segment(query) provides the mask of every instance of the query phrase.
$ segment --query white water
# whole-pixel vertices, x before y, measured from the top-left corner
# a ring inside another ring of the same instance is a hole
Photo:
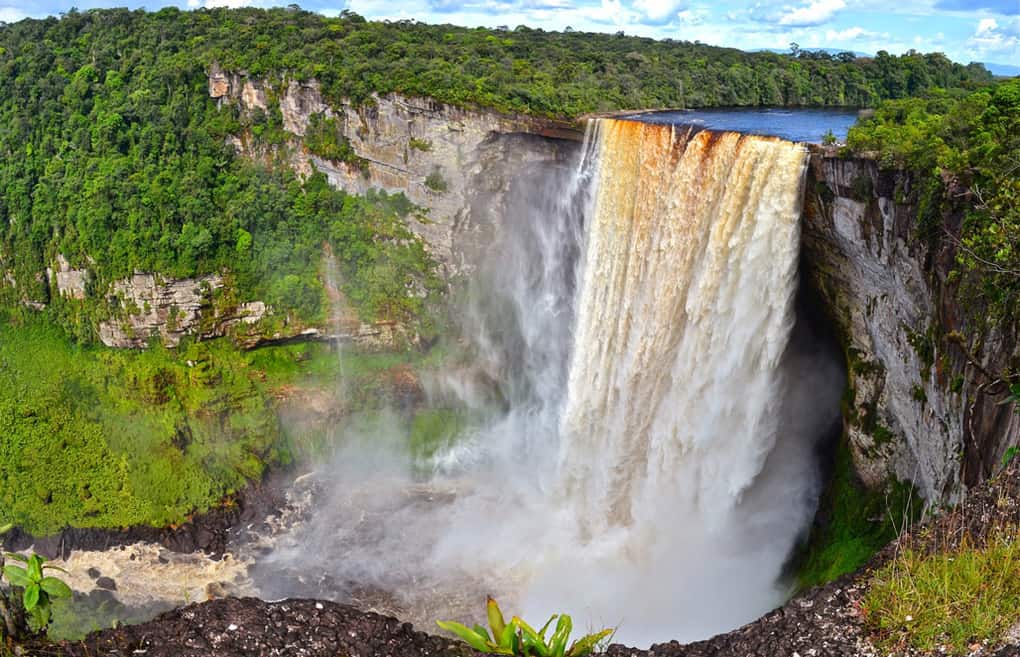
[[[266,561],[264,595],[352,595],[383,590],[381,610],[396,611],[428,630],[435,618],[461,618],[481,612],[484,593],[495,593],[508,608],[536,620],[555,611],[572,613],[577,626],[618,625],[617,641],[640,646],[671,639],[694,640],[736,627],[781,603],[789,591],[780,578],[783,565],[813,512],[819,486],[813,444],[837,408],[839,375],[807,349],[787,350],[794,319],[799,215],[805,155],[801,147],[778,139],[686,131],[628,121],[602,120],[592,126],[576,167],[521,176],[498,243],[484,257],[465,316],[481,368],[500,385],[506,410],[437,457],[429,482],[415,481],[397,437],[351,436],[327,472],[329,502]],[[442,393],[458,392],[470,405],[483,396],[453,375]]]

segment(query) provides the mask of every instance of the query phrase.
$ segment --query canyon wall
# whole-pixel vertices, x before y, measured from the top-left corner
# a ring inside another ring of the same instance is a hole
[[[452,107],[429,99],[388,95],[357,106],[348,101],[331,105],[323,99],[318,83],[286,80],[275,83],[213,68],[208,81],[209,95],[223,106],[235,104],[243,115],[279,111],[287,138],[283,146],[262,144],[248,129],[229,140],[242,156],[288,166],[304,177],[320,170],[333,186],[355,195],[377,190],[403,194],[423,211],[408,216],[409,228],[423,239],[447,282],[471,271],[476,247],[499,239],[501,221],[515,173],[535,167],[565,165],[582,133],[571,124],[533,117]],[[274,315],[274,309],[258,299],[247,303],[230,302],[230,272],[190,279],[172,279],[144,271],[110,284],[108,289],[90,291],[88,262],[73,266],[60,254],[32,287],[18,285],[9,271],[1,283],[19,289],[23,304],[41,310],[54,295],[80,301],[87,297],[104,300],[110,317],[99,323],[98,337],[107,347],[142,348],[155,339],[175,347],[186,334],[206,338],[228,335],[244,347],[297,339],[346,339],[367,348],[390,349],[414,338],[405,327],[389,322],[346,321],[338,334],[335,326],[309,325]],[[333,161],[317,156],[304,146],[302,138],[315,114],[336,120],[358,159],[354,162]]]
[[[1000,374],[1020,362],[1014,327],[981,321],[980,305],[962,305],[953,277],[954,243],[941,234],[958,230],[961,211],[947,213],[933,235],[921,235],[915,177],[907,172],[881,170],[872,158],[840,158],[834,150],[812,146],[803,217],[803,267],[839,337],[846,356],[849,384],[844,406],[845,429],[859,476],[870,487],[879,488],[892,478],[912,481],[928,501],[952,500],[962,489],[990,476],[1020,435],[1020,418],[1012,409]],[[320,170],[334,186],[357,195],[374,189],[403,194],[423,211],[409,220],[411,229],[422,237],[449,282],[471,274],[481,245],[498,244],[517,175],[570,166],[582,135],[577,126],[545,119],[454,107],[423,98],[378,95],[366,103],[328,103],[316,81],[264,80],[212,67],[207,88],[224,112],[233,107],[243,116],[278,111],[286,139],[283,145],[267,146],[246,129],[229,140],[241,155],[291,167],[303,176]],[[197,279],[166,280],[145,271],[91,294],[86,262],[76,268],[58,255],[36,287],[72,299],[103,296],[113,307],[112,317],[100,325],[100,339],[111,347],[141,347],[155,337],[172,346],[187,334],[209,337],[229,334],[246,347],[277,340],[332,337],[327,326],[288,325],[260,300],[242,304],[217,301],[229,284],[229,272]],[[358,159],[334,162],[313,154],[302,139],[316,115],[333,119]],[[401,326],[364,324],[349,327],[344,338],[384,349],[406,339]],[[40,308],[48,299],[24,296],[22,302]],[[15,285],[7,271],[2,284]]]
[[[473,110],[448,105],[426,98],[412,98],[399,95],[373,96],[370,102],[357,104],[347,100],[329,105],[316,81],[285,80],[272,82],[238,73],[228,73],[214,66],[209,73],[209,94],[222,105],[235,104],[245,113],[274,111],[278,106],[284,130],[290,137],[282,155],[291,168],[304,175],[321,170],[333,186],[356,195],[375,189],[405,194],[410,201],[426,211],[426,216],[410,219],[410,228],[422,237],[448,279],[471,270],[470,255],[479,239],[491,239],[490,229],[498,229],[498,220],[514,174],[527,167],[566,161],[583,134],[574,124],[531,116],[503,114],[489,110]],[[301,143],[313,117],[317,115],[335,120],[359,159],[355,162],[331,161],[315,155]],[[232,141],[241,154],[254,158],[266,158],[266,149],[248,134],[239,135]]]
[[[919,217],[916,175],[903,171],[881,170],[873,158],[840,158],[833,149],[812,148],[803,221],[803,257],[810,282],[820,293],[826,313],[833,322],[846,355],[849,381],[844,406],[844,424],[858,474],[867,485],[877,489],[892,477],[913,482],[927,501],[951,501],[961,492],[961,484],[973,485],[994,473],[1008,445],[1015,445],[1020,435],[1020,418],[1005,401],[1007,389],[998,378],[1020,358],[1012,326],[982,321],[981,301],[962,302],[954,275],[955,243],[951,236],[959,227],[960,211],[947,211],[940,224],[923,231]]]

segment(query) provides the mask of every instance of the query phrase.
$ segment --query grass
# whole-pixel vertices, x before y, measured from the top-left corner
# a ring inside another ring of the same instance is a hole
[[[928,652],[945,649],[956,655],[968,654],[975,643],[997,644],[1020,615],[1020,546],[1016,526],[1005,526],[993,534],[984,546],[978,547],[965,539],[954,550],[927,554],[905,549],[891,562],[876,572],[864,601],[867,623],[879,638],[879,647],[886,651],[901,650],[906,646]]]
[[[119,527],[138,524],[167,525],[182,522],[192,511],[204,511],[263,473],[268,464],[283,462],[288,456],[280,450],[280,428],[272,406],[244,355],[223,341],[186,345],[177,353],[159,347],[135,353],[77,346],[59,330],[41,320],[14,321],[0,315],[0,523],[12,522],[35,534],[50,534],[64,527]]]
[[[897,536],[898,532],[918,518],[922,506],[912,487],[905,483],[891,482],[885,491],[868,491],[858,480],[854,472],[850,449],[844,436],[837,450],[832,477],[820,503],[819,515],[827,521],[814,528],[800,557],[797,574],[798,586],[802,589],[832,581],[845,574],[856,571],[874,554]]]
[[[365,435],[364,418],[405,404],[395,427],[413,455],[425,458],[441,444],[448,444],[463,425],[460,411],[422,408],[419,395],[406,407],[408,389],[414,394],[418,371],[437,367],[445,357],[445,350],[365,353],[346,347],[339,358],[331,344],[299,343],[241,352],[227,340],[186,342],[174,351],[158,346],[138,351],[81,346],[44,318],[0,313],[0,525],[11,522],[38,536],[52,534],[67,526],[116,528],[134,525],[170,526],[217,505],[272,466],[324,457],[351,432]],[[327,412],[310,412],[300,399],[307,391]],[[294,403],[282,401],[297,392]]]

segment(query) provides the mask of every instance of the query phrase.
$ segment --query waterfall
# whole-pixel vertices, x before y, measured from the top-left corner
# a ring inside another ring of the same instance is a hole
[[[831,364],[787,348],[795,318],[800,211],[807,152],[801,145],[778,139],[604,118],[588,128],[596,140],[595,167],[593,198],[586,227],[567,387],[560,418],[557,503],[576,526],[573,539],[540,569],[525,597],[531,609],[582,609],[591,622],[620,626],[619,639],[639,645],[672,639],[695,640],[735,627],[780,604],[790,591],[780,576],[798,537],[810,521],[819,490],[814,446],[839,397]]]
[[[713,522],[753,482],[775,442],[782,388],[779,366],[792,327],[799,239],[799,215],[805,159],[804,147],[777,139],[701,131],[629,121],[603,120],[600,127],[599,170],[594,210],[588,230],[562,434],[561,461],[569,495],[592,532],[636,521],[646,507],[667,500],[691,509],[711,509],[704,520]]]
[[[469,620],[489,592],[507,607],[537,622],[555,611],[573,614],[576,627],[617,626],[617,641],[639,646],[672,639],[692,641],[734,628],[781,604],[791,591],[782,574],[796,542],[810,524],[820,488],[815,446],[836,416],[842,380],[839,370],[795,320],[800,209],[806,158],[803,146],[777,139],[620,120],[593,120],[574,164],[558,162],[517,172],[498,219],[499,232],[482,253],[462,315],[480,380],[499,382],[498,404],[476,405],[492,418],[434,457],[432,478],[425,483],[401,461],[400,435],[351,437],[326,473],[327,502],[264,563],[271,582],[260,583],[264,596],[323,596],[358,601],[365,591],[387,593],[372,602],[431,631],[437,618]],[[310,553],[329,575],[313,582],[304,577]],[[460,379],[452,390],[473,390]],[[480,394],[462,394],[467,406]]]

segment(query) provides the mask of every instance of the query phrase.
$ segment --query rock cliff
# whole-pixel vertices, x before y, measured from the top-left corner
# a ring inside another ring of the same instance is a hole
[[[910,172],[881,170],[874,159],[838,157],[834,151],[816,148],[811,156],[806,191],[803,230],[803,256],[811,282],[821,294],[828,314],[837,328],[846,355],[849,380],[843,420],[859,476],[871,487],[879,487],[891,477],[912,481],[930,502],[951,501],[961,492],[960,484],[973,485],[992,474],[1006,449],[1020,437],[1020,417],[1004,402],[1006,387],[996,378],[1020,357],[1011,327],[982,328],[979,306],[964,306],[950,272],[955,259],[955,244],[950,234],[959,228],[959,217],[951,211],[927,234],[918,219],[917,180]]]
[[[470,254],[480,234],[495,224],[510,188],[511,176],[521,169],[506,166],[508,162],[535,164],[562,162],[583,134],[575,125],[541,118],[456,107],[425,98],[412,98],[399,95],[373,96],[370,103],[356,104],[346,100],[329,105],[316,81],[284,80],[276,83],[237,73],[227,73],[215,65],[209,73],[209,94],[223,105],[236,103],[243,112],[272,111],[278,105],[284,129],[290,136],[285,159],[298,172],[306,175],[317,170],[325,174],[332,185],[355,195],[376,189],[405,194],[410,201],[427,211],[426,217],[411,220],[411,230],[420,235],[449,278],[471,269]],[[314,116],[333,118],[359,159],[355,162],[330,161],[311,153],[301,141]],[[262,159],[266,150],[245,134],[232,141],[243,155]]]

